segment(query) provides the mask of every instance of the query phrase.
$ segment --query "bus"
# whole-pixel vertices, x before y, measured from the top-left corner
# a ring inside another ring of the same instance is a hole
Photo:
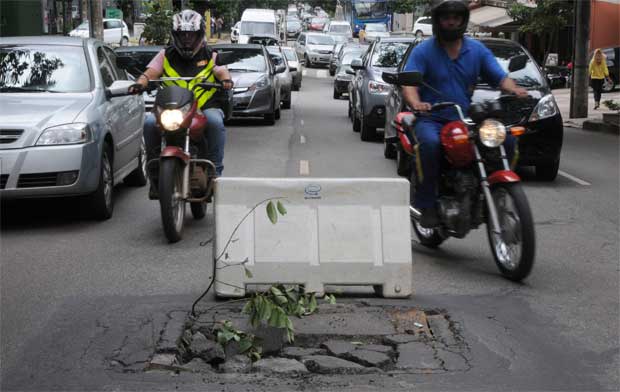
[[[390,15],[388,11],[388,4],[387,0],[345,0],[340,2],[343,8],[344,19],[350,23],[355,37],[357,37],[359,32],[366,23],[380,23],[384,24],[390,28]]]

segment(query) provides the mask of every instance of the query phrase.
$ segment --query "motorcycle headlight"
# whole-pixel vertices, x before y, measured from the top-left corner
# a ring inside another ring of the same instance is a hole
[[[82,123],[75,123],[71,124],[66,124],[45,129],[38,139],[36,145],[40,146],[51,145],[56,145],[79,144],[85,143],[91,140],[91,132],[88,124]]]
[[[377,94],[384,95],[389,93],[389,87],[391,87],[387,84],[375,81],[369,81],[368,85],[369,91],[372,94]]]
[[[483,121],[479,129],[479,137],[481,142],[487,147],[493,148],[501,145],[504,141],[506,137],[506,129],[504,125],[500,122],[492,119],[488,119]]]
[[[552,94],[549,94],[540,99],[538,103],[530,116],[528,121],[531,122],[541,120],[550,117],[555,116],[558,112],[558,107],[554,98]]]
[[[158,108],[160,112],[160,122],[164,129],[168,131],[174,131],[178,129],[183,122],[185,116],[189,111],[191,107],[191,104],[187,104],[182,107],[177,109],[168,109]]]

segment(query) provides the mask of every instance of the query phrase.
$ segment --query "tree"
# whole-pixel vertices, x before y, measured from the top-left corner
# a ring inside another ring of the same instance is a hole
[[[395,13],[415,13],[419,6],[427,10],[430,5],[430,0],[389,0],[390,10]]]
[[[518,29],[522,32],[536,34],[546,41],[544,56],[544,61],[548,54],[554,46],[557,39],[559,30],[565,26],[573,17],[573,0],[537,0],[537,7],[529,7],[515,2],[507,10],[509,16],[522,26]]]
[[[145,22],[144,32],[142,33],[142,37],[149,43],[157,45],[166,45],[170,38],[170,32],[172,24],[172,17],[173,13],[170,2],[162,1],[159,3],[155,3],[148,6],[147,10],[148,16]]]

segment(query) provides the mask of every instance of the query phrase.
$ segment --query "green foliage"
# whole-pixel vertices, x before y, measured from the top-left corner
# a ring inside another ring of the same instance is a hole
[[[610,110],[615,111],[620,111],[620,104],[612,100],[605,100],[604,102],[603,100],[603,105],[606,107]]]
[[[286,215],[287,211],[281,201],[277,200],[276,204],[274,204],[273,200],[271,200],[266,204],[266,209],[267,215],[270,221],[274,224],[276,224],[278,219],[278,213],[283,216]]]
[[[395,13],[414,13],[418,7],[423,7],[427,9],[430,5],[430,0],[389,0],[389,6],[391,11]]]
[[[256,328],[263,323],[272,327],[286,329],[288,342],[294,342],[294,329],[293,324],[289,316],[295,316],[300,318],[311,314],[317,311],[318,306],[315,293],[306,293],[298,286],[288,287],[280,284],[272,286],[265,292],[255,294],[245,305],[242,312],[249,315],[251,325]],[[332,295],[328,302],[335,303],[335,299]]]
[[[224,347],[231,342],[237,342],[239,347],[239,353],[245,354],[254,361],[261,359],[262,349],[257,338],[252,334],[248,334],[235,328],[228,319],[216,327],[216,334],[218,343]]]
[[[173,11],[163,0],[161,3],[149,3],[145,6],[149,15],[145,21],[145,27],[142,36],[147,42],[156,45],[166,45],[170,38],[170,33],[172,26],[172,19]]]
[[[509,16],[513,18],[517,23],[521,25],[519,29],[523,32],[528,32],[541,35],[549,32],[553,32],[557,31],[572,20],[573,6],[573,2],[564,0],[537,0],[537,7],[529,7],[515,2],[511,4],[507,11]]]

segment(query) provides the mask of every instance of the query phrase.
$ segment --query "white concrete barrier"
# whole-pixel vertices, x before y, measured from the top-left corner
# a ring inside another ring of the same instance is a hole
[[[373,285],[384,297],[409,297],[412,292],[412,271],[411,228],[409,216],[409,182],[403,179],[366,178],[359,179],[287,178],[231,178],[223,177],[216,181],[214,210],[215,218],[214,256],[216,260],[215,291],[218,297],[241,297],[245,295],[246,285],[283,283],[288,284],[303,284],[307,292],[324,293],[324,285]],[[269,219],[266,211],[267,199],[280,200],[287,211],[274,225]]]

